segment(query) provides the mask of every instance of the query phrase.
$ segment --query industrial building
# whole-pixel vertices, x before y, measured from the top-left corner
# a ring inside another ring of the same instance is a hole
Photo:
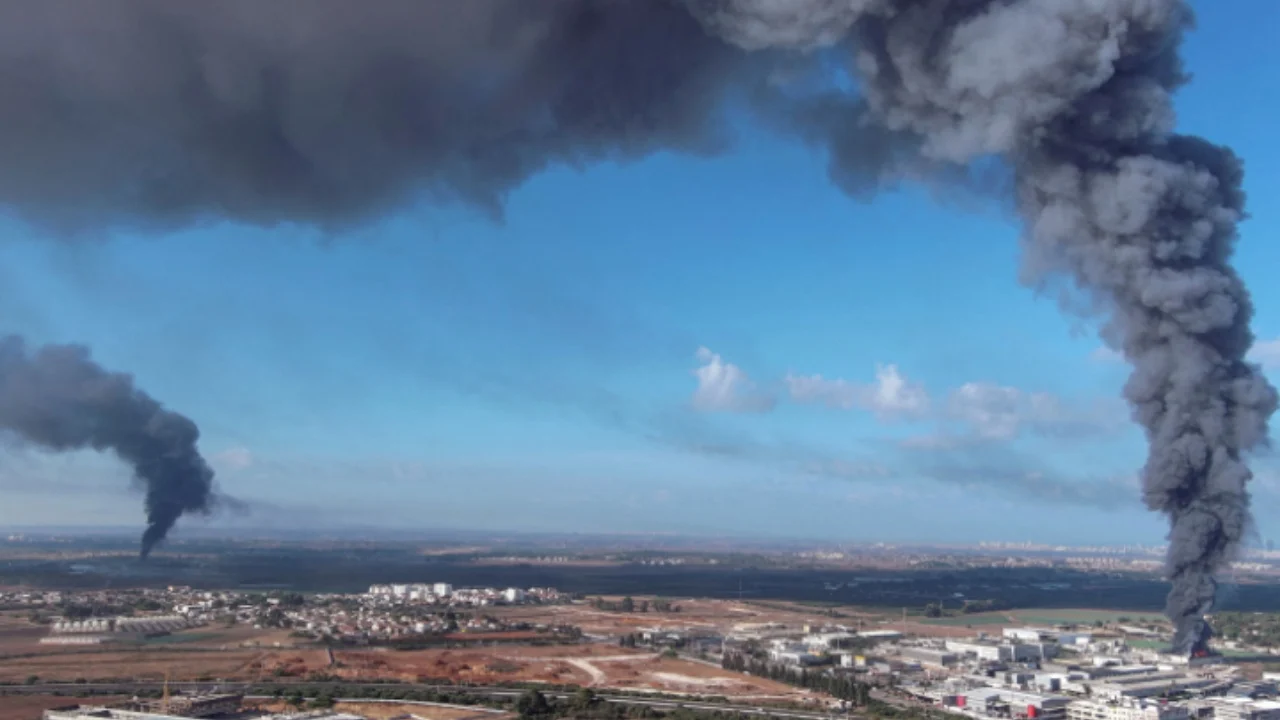
[[[1120,702],[1131,699],[1147,698],[1180,692],[1205,688],[1219,683],[1217,679],[1210,677],[1198,677],[1179,672],[1158,672],[1109,677],[1103,682],[1090,684],[1090,688],[1093,695],[1112,702]]]
[[[1083,632],[1071,632],[1045,628],[1024,627],[1022,628],[1005,628],[1002,632],[1003,637],[1008,640],[1031,643],[1056,643],[1060,645],[1081,647],[1088,646],[1092,640],[1092,634]]]
[[[52,631],[55,635],[102,635],[111,633],[128,634],[143,636],[173,632],[188,628],[191,624],[187,617],[171,616],[96,618],[75,621],[62,620],[53,624]]]
[[[923,665],[935,667],[950,667],[958,663],[960,657],[957,653],[942,649],[919,647],[902,647],[899,653],[903,658],[917,661]]]
[[[1107,703],[1090,700],[1077,700],[1070,703],[1067,708],[1067,720],[1189,720],[1190,715],[1187,706],[1163,702],[1159,703],[1143,701],[1120,703]]]
[[[1212,709],[1214,720],[1280,720],[1280,702],[1269,700],[1254,700],[1247,697],[1222,697],[1208,699],[1205,704]]]
[[[858,638],[878,642],[889,642],[899,640],[903,637],[903,633],[895,630],[872,630],[868,631],[861,631],[856,634]]]
[[[825,656],[811,652],[807,645],[800,644],[778,643],[770,650],[770,659],[783,664],[804,666],[821,664],[827,660]]]
[[[95,645],[118,641],[123,639],[122,637],[110,635],[96,635],[67,634],[63,635],[53,635],[40,638],[38,642],[41,644],[56,645]]]
[[[1055,642],[1038,642],[1034,643],[1012,642],[998,643],[979,641],[967,641],[947,640],[945,646],[947,650],[963,656],[970,656],[980,660],[995,662],[1030,662],[1047,660],[1056,656],[1058,648]]]
[[[1067,720],[1067,706],[1071,703],[1070,698],[991,687],[973,688],[954,695],[943,696],[942,702],[943,706],[969,715],[1032,718],[1052,720]]]
[[[243,702],[244,694],[236,694],[218,693],[220,694],[180,695],[165,699],[145,701],[136,701],[127,705],[126,709],[147,713],[157,713],[188,718],[205,718],[238,712]]]
[[[847,632],[833,632],[829,633],[812,633],[803,637],[802,642],[816,651],[823,651],[844,646],[858,637],[856,634]]]

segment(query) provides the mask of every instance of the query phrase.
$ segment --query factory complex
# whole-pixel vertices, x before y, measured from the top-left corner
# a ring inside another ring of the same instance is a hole
[[[1275,681],[1245,682],[1239,667],[1224,663],[1222,656],[1180,656],[1157,650],[1131,647],[1123,636],[1048,628],[1006,628],[997,636],[980,635],[971,639],[905,637],[876,645],[872,650],[839,657],[841,666],[851,663],[871,677],[889,677],[903,695],[958,715],[976,718],[1074,720],[1280,720],[1279,690]]]

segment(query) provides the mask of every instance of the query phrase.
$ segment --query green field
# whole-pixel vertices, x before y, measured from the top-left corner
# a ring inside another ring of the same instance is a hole
[[[205,641],[218,637],[216,633],[189,633],[171,634],[146,639],[144,643],[148,645],[169,645]]]
[[[1091,624],[1099,620],[1105,623],[1118,622],[1123,618],[1132,623],[1160,622],[1165,618],[1158,613],[1086,609],[1064,609],[1060,610],[1036,609],[1010,612],[1022,623],[1038,625],[1079,624]]]
[[[931,625],[954,626],[961,626],[1010,625],[1017,624],[1011,622],[1006,612],[993,612],[989,613],[978,613],[938,618],[915,618],[920,622]]]
[[[972,626],[1005,625],[1009,626],[1024,625],[1045,625],[1049,626],[1071,624],[1089,625],[1099,621],[1106,623],[1118,622],[1121,617],[1132,623],[1160,622],[1164,618],[1157,613],[1087,609],[1039,609],[1001,611],[937,618],[914,618],[924,624],[948,626]]]

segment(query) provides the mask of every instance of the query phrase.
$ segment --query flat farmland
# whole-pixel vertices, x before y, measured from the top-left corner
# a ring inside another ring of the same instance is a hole
[[[1152,622],[1164,622],[1163,616],[1148,612],[1075,608],[1042,609],[1020,609],[982,613],[964,614],[948,617],[929,619],[916,618],[912,621],[932,629],[969,626],[988,631],[999,630],[1004,627],[1065,625],[1069,624],[1090,625],[1097,623],[1111,623],[1123,621],[1138,624]]]
[[[5,655],[17,652],[29,652],[39,647],[39,638],[49,633],[46,627],[32,623],[25,618],[15,615],[0,615],[0,655]]]
[[[949,623],[938,623],[931,620],[927,621],[911,620],[905,626],[906,633],[921,636],[967,638],[976,636],[979,632],[998,633],[1006,626],[1019,626],[1023,624],[1012,621],[1006,618],[1002,622],[998,619],[992,619],[986,622],[971,623],[959,622],[959,618],[954,618],[957,622]],[[900,621],[877,629],[884,629],[903,630],[904,626]]]
[[[272,676],[301,676],[329,665],[328,656],[312,648],[293,648],[295,640],[282,630],[259,630],[243,626],[207,626],[150,639],[141,643],[110,643],[97,646],[69,646],[65,644],[40,644],[40,639],[49,633],[49,626],[32,623],[23,614],[0,615],[0,682],[19,682],[31,674],[49,682],[118,678],[161,679],[168,670],[175,680],[217,679],[263,679]]]
[[[0,620],[0,682],[19,682],[33,674],[45,681],[65,681],[124,678],[159,679],[168,671],[174,680],[221,679],[257,680],[272,677],[301,677],[310,672],[324,670],[328,665],[327,653],[313,648],[294,648],[286,632],[257,630],[242,626],[227,628],[202,628],[152,639],[140,644],[68,645],[41,645],[38,639],[48,634],[48,628],[10,617]]]
[[[775,623],[797,631],[804,626],[836,622],[852,625],[862,621],[868,629],[873,629],[882,616],[850,608],[839,608],[840,618],[834,618],[824,612],[824,608],[785,603],[758,604],[731,600],[699,599],[668,599],[673,605],[679,607],[679,612],[639,612],[627,613],[599,610],[587,604],[503,608],[493,612],[508,620],[535,623],[575,625],[591,635],[618,636],[652,628],[675,630],[700,630],[721,634],[734,632],[753,625]],[[643,602],[653,603],[654,597],[634,596],[637,607]],[[623,598],[606,596],[606,600],[617,602]]]
[[[1011,627],[1025,624],[1009,612],[1000,611],[998,612],[963,614],[949,617],[919,619],[918,623],[929,628],[950,627],[962,627],[971,626],[990,631],[998,631],[1007,626]]]
[[[129,678],[159,680],[169,671],[173,680],[195,680],[201,678],[246,678],[250,676],[248,669],[251,664],[261,659],[262,651],[245,650],[214,652],[181,652],[169,650],[87,650],[80,648],[73,652],[65,649],[61,652],[15,656],[0,659],[0,682],[18,683],[33,674],[45,681],[62,682],[102,679]]]
[[[1137,624],[1152,622],[1164,623],[1166,619],[1158,613],[1091,609],[1036,609],[1011,611],[1022,623],[1051,625],[1058,624],[1091,624],[1097,622],[1109,623],[1122,621]]]

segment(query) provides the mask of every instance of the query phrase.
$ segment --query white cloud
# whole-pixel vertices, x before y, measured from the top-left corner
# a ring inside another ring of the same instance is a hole
[[[1104,365],[1119,364],[1124,362],[1124,358],[1122,354],[1117,351],[1105,346],[1099,346],[1090,353],[1089,359],[1094,363]]]
[[[791,401],[808,404],[814,403],[845,410],[860,409],[872,412],[878,417],[885,419],[923,417],[929,413],[930,401],[927,391],[920,384],[908,381],[894,365],[877,365],[876,381],[868,384],[854,383],[841,379],[829,380],[820,375],[804,376],[789,375],[784,379]]]
[[[1260,364],[1265,370],[1280,370],[1280,338],[1255,342],[1248,358],[1253,362]]]
[[[243,470],[251,467],[254,463],[254,458],[252,452],[248,449],[244,447],[231,447],[213,456],[214,464],[226,470]]]
[[[1126,424],[1129,412],[1117,398],[1078,403],[1047,392],[1035,392],[989,382],[967,382],[951,390],[938,406],[923,385],[906,377],[895,364],[877,364],[874,382],[861,383],[817,374],[805,376],[788,373],[783,379],[786,395],[792,403],[818,405],[834,409],[866,411],[885,422],[904,420],[932,424],[932,432],[901,440],[899,447],[938,450],[961,447],[977,443],[1009,441],[1025,435],[1058,438],[1078,438],[1102,436],[1119,432]],[[695,409],[711,412],[765,412],[775,407],[774,395],[759,391],[744,371],[703,346],[696,355],[702,365],[693,373],[699,378],[693,401]]]
[[[1116,430],[1124,422],[1125,412],[1117,402],[1085,407],[1067,405],[1057,395],[1041,392],[1029,392],[1016,388],[984,382],[970,382],[952,391],[947,404],[947,419],[961,423],[972,435],[989,440],[1009,440],[1027,431],[1042,435],[1075,437]]]
[[[695,409],[705,412],[733,412],[744,413],[769,411],[777,404],[773,396],[759,390],[742,369],[735,365],[725,362],[722,357],[705,347],[700,347],[695,356],[702,365],[693,371],[698,383],[693,395],[692,404]]]

